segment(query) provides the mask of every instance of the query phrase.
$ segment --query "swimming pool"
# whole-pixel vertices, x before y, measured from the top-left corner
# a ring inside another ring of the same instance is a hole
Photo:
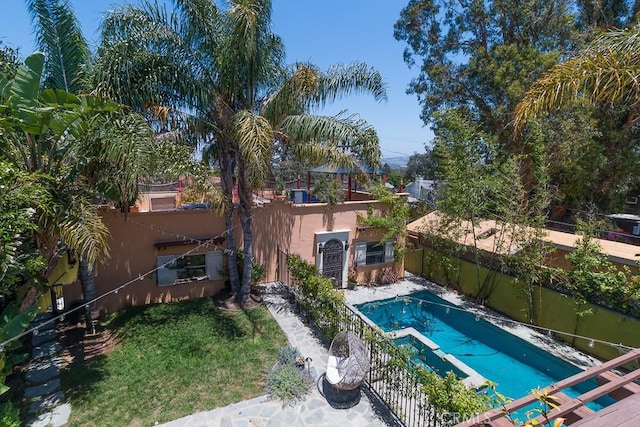
[[[578,373],[581,369],[476,316],[427,291],[422,291],[403,297],[398,297],[356,305],[359,311],[386,332],[397,331],[407,328],[413,328],[439,346],[439,350],[445,354],[453,356],[470,367],[483,377],[497,384],[495,389],[502,394],[514,399],[527,395],[537,387],[541,388]],[[580,384],[574,388],[565,390],[566,394],[575,397],[598,386],[594,380]],[[589,405],[595,411],[616,401],[608,397],[605,397]]]

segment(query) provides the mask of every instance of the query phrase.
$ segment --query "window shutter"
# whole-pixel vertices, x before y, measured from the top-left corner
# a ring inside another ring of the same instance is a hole
[[[390,239],[386,241],[384,246],[385,256],[385,263],[388,262],[393,262],[395,259],[394,250],[395,252],[395,240]]]
[[[355,262],[356,266],[359,266],[366,265],[366,260],[367,246],[366,242],[361,242],[363,243],[356,243],[355,246]]]
[[[178,275],[176,270],[171,268],[176,266],[174,260],[176,257],[176,255],[166,255],[164,256],[158,256],[157,259],[157,280],[158,286],[170,286],[175,284]],[[163,265],[168,264],[165,266]]]
[[[223,255],[222,251],[213,251],[206,253],[206,270],[209,280],[217,280],[222,279],[221,271],[223,268]]]

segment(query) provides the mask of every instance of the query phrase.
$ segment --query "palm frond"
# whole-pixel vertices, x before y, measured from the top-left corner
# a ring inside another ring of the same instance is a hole
[[[142,111],[150,104],[178,108],[187,106],[191,109],[206,105],[208,92],[200,79],[207,74],[211,64],[202,61],[202,54],[198,49],[186,45],[184,30],[179,18],[175,13],[167,13],[166,9],[154,3],[145,2],[142,8],[128,5],[111,12],[104,20],[102,28],[102,44],[94,69],[96,93],[100,95],[134,107],[138,111]]]
[[[318,141],[323,141],[334,146],[347,144],[361,137],[363,133],[368,127],[364,121],[360,120],[354,115],[344,117],[344,114],[339,114],[335,116],[324,116],[304,114],[298,115],[288,115],[281,125],[281,131],[285,133],[291,142]]]
[[[632,105],[637,103],[640,93],[640,26],[629,30],[607,33],[600,37],[588,48],[579,55],[554,66],[532,85],[514,111],[514,125],[517,131],[529,120],[543,113],[557,109],[566,102],[583,96],[595,103],[605,102]]]
[[[238,146],[241,153],[241,159],[247,167],[250,174],[253,185],[258,186],[262,186],[269,174],[271,156],[274,144],[274,130],[266,119],[247,110],[243,110],[235,114],[232,119],[232,134]]]
[[[84,70],[89,60],[90,54],[87,42],[82,33],[78,22],[68,0],[27,0],[27,7],[31,15],[31,20],[37,36],[37,47],[46,54],[46,85],[53,88],[63,89],[68,92],[77,93],[81,91],[85,83],[85,77]]]
[[[316,164],[325,163],[333,167],[337,167],[354,171],[361,171],[364,175],[366,172],[355,156],[348,151],[338,150],[334,147],[315,141],[302,144],[293,144],[293,154],[298,158],[303,158],[312,164]]]
[[[228,14],[232,22],[233,27],[232,38],[242,46],[243,58],[246,63],[256,62],[259,51],[259,39],[268,28],[270,22],[271,10],[271,3],[267,0],[232,0],[230,9]]]
[[[625,29],[613,29],[600,34],[585,51],[585,53],[592,52],[604,52],[613,51],[623,53],[631,51],[638,51],[640,48],[640,26],[636,26]]]
[[[328,71],[323,74],[319,86],[316,101],[319,105],[323,105],[328,102],[332,102],[339,98],[353,94],[362,94],[367,93],[373,95],[376,101],[383,101],[387,100],[386,87],[380,73],[365,63],[357,62],[352,64],[346,65],[340,64],[330,67]]]
[[[254,104],[257,100],[259,91],[269,87],[280,75],[281,64],[284,58],[284,46],[281,39],[271,32],[271,2],[267,0],[232,0],[230,9],[226,13],[226,35],[217,58],[217,64],[220,78],[219,87],[224,97],[229,100],[231,105],[241,105],[241,108],[254,108]]]
[[[94,177],[102,193],[109,198],[118,202],[126,209],[137,198],[137,185],[140,177],[149,175],[155,151],[153,133],[142,116],[128,112],[117,112],[94,116],[90,124],[87,137],[83,139],[83,144],[78,146],[78,150],[93,161],[101,164],[98,175]]]
[[[279,125],[285,117],[291,114],[302,114],[308,109],[317,94],[321,75],[320,71],[312,64],[300,63],[296,65],[294,71],[275,92],[274,90],[263,102],[262,113],[274,126]]]
[[[56,231],[62,241],[77,253],[86,254],[88,261],[92,264],[105,261],[109,259],[108,243],[109,231],[101,219],[98,211],[98,207],[86,198],[82,197],[70,199],[72,206],[63,206],[63,210],[60,211],[61,217],[57,223]]]
[[[180,17],[181,33],[184,35],[188,45],[192,46],[194,49],[210,51],[216,48],[220,40],[220,15],[215,2],[208,0],[174,0],[175,9]]]

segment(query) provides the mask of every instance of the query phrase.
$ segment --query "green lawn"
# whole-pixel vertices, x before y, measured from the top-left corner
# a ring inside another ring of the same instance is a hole
[[[214,306],[210,298],[126,309],[112,318],[105,326],[116,334],[119,343],[107,355],[82,364],[74,363],[69,370],[63,373],[62,382],[73,409],[69,426],[147,426],[172,420],[200,411],[212,409],[264,394],[264,375],[276,361],[279,348],[286,345],[286,337],[266,308],[258,307],[245,312],[234,313],[221,311]]]

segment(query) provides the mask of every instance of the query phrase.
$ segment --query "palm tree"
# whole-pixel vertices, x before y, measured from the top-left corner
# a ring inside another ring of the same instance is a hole
[[[232,196],[235,179],[240,199],[238,209],[243,235],[243,270],[241,279],[233,267],[229,271],[235,300],[243,305],[248,299],[252,261],[252,195],[254,186],[262,186],[269,172],[271,154],[276,143],[288,144],[297,153],[311,160],[327,159],[335,163],[354,165],[356,160],[346,152],[336,149],[346,143],[368,148],[372,163],[379,161],[378,137],[363,121],[344,115],[329,117],[309,115],[310,109],[354,92],[370,93],[378,100],[385,99],[386,93],[380,74],[364,64],[334,67],[323,73],[310,64],[299,64],[290,70],[283,65],[284,48],[280,39],[271,32],[271,2],[267,0],[232,0],[228,9],[218,10],[212,0],[174,0],[174,11],[169,14],[155,3],[143,2],[141,7],[126,6],[108,15],[103,27],[103,42],[98,61],[101,77],[98,87],[117,99],[140,108],[150,105],[169,105],[178,117],[185,117],[177,111],[183,108],[195,113],[203,141],[215,148],[225,197],[225,211],[229,265],[236,266]]]
[[[54,145],[64,143],[65,149],[57,152],[58,174],[65,186],[58,193],[59,203],[69,196],[69,201],[81,200],[84,205],[76,209],[68,206],[68,212],[84,212],[90,215],[93,223],[105,228],[90,201],[97,196],[106,197],[119,203],[125,212],[137,196],[137,178],[148,173],[145,169],[153,152],[152,132],[142,117],[118,105],[88,96],[76,97],[72,94],[89,93],[87,73],[90,68],[90,52],[68,0],[27,0],[27,5],[37,37],[38,48],[44,52],[44,86],[48,88],[45,92],[50,98],[45,100],[57,108],[68,99],[72,99],[71,105],[78,104],[81,111],[81,126],[74,124],[78,133],[75,138],[66,138],[59,134],[43,131],[42,140]],[[92,255],[89,247],[80,248],[79,278],[82,286],[84,299],[91,300],[96,297],[94,263],[106,258],[106,229],[100,231],[101,256]],[[74,220],[64,222],[72,233],[64,236],[66,240],[75,239]],[[52,247],[58,233],[51,233],[48,247]],[[87,324],[91,324],[91,306],[87,306]],[[37,152],[37,156],[44,156],[45,152]],[[78,190],[83,193],[79,198]]]
[[[640,25],[629,29],[609,31],[601,35],[588,47],[575,56],[553,67],[532,85],[516,108],[514,114],[514,126],[519,130],[526,122],[542,113],[551,111],[558,108],[563,104],[579,97],[587,97],[594,103],[617,103],[630,107],[629,125],[634,124],[640,119],[638,112],[638,102],[640,91]]]
[[[78,22],[67,0],[26,0],[27,8],[30,14],[38,49],[45,54],[44,87],[60,89],[75,94],[80,93],[86,86],[85,71],[89,64],[90,52],[87,42],[82,33]]]

